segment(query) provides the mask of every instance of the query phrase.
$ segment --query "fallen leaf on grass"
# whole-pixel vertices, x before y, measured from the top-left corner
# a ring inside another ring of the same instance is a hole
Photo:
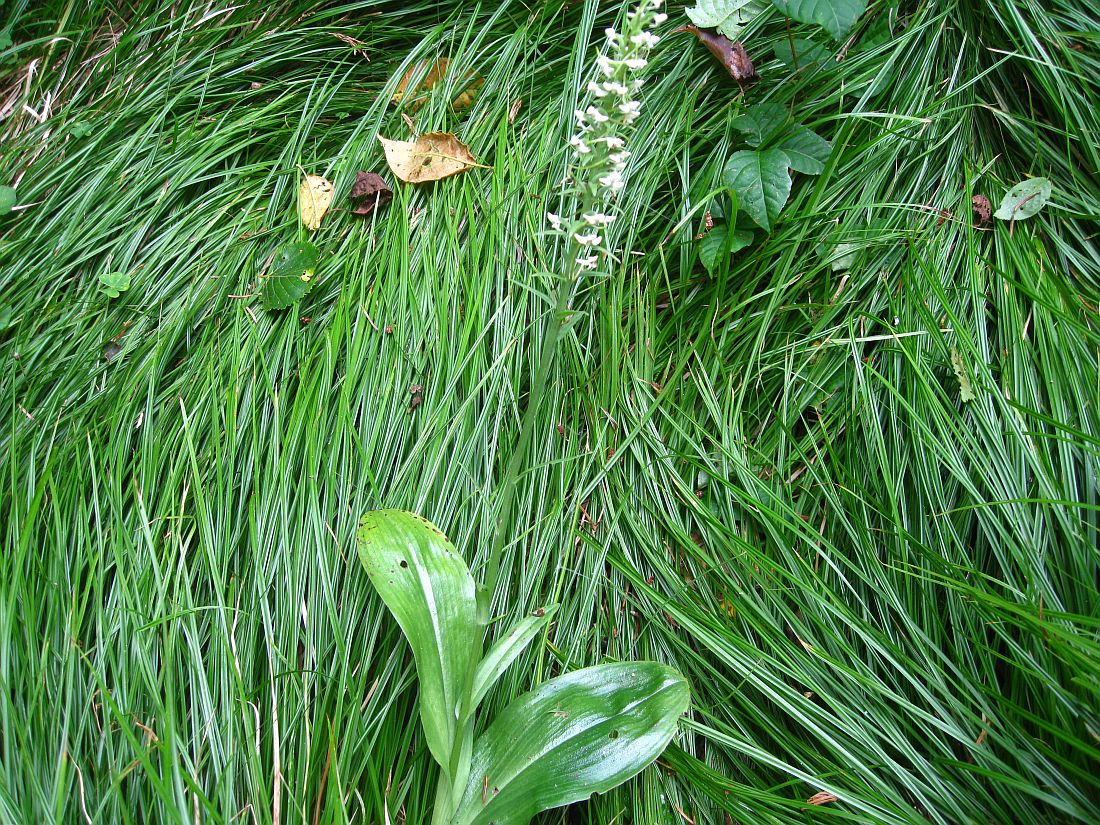
[[[1007,192],[994,216],[995,218],[1013,222],[1031,217],[1038,213],[1050,199],[1052,192],[1052,185],[1050,179],[1038,177],[1018,183]]]
[[[356,204],[352,212],[357,215],[366,216],[376,209],[380,209],[392,200],[392,190],[381,176],[373,172],[358,171],[349,197]]]
[[[429,66],[427,61],[420,61],[408,69],[399,82],[391,99],[396,105],[410,97],[408,107],[414,111],[424,104],[428,98],[425,92],[445,78],[450,64],[449,58],[439,58]],[[468,108],[472,105],[477,92],[484,83],[484,78],[471,70],[463,78],[463,87],[452,101],[452,106],[457,110]]]
[[[312,175],[306,175],[299,188],[299,213],[302,221],[311,232],[317,230],[333,199],[334,193],[333,185],[326,179],[320,176]]]
[[[453,133],[433,132],[421,136],[414,141],[389,140],[379,135],[378,139],[382,143],[388,165],[398,178],[408,183],[418,183],[439,180],[465,171],[473,167],[483,165],[478,163],[468,148]]]
[[[826,791],[820,791],[808,799],[807,802],[812,805],[820,805],[838,801],[838,797],[833,793]]]
[[[301,299],[314,286],[314,272],[319,256],[319,249],[314,245],[307,242],[284,243],[277,250],[267,271],[267,283],[263,292],[263,303],[265,308],[271,310],[282,309]]]
[[[988,198],[980,194],[972,196],[972,210],[974,217],[974,226],[981,226],[988,222],[992,215],[992,205]]]
[[[955,347],[951,347],[950,352],[950,358],[953,370],[959,384],[961,401],[965,403],[974,401],[976,397],[974,393],[962,355],[958,351]]]
[[[724,35],[706,30],[690,24],[681,27],[675,31],[687,31],[695,35],[700,41],[739,84],[752,80],[757,77],[757,72],[742,43],[732,41]]]

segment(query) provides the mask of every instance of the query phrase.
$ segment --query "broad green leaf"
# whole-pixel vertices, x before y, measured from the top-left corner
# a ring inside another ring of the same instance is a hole
[[[994,216],[1001,220],[1020,220],[1028,218],[1038,213],[1049,200],[1052,193],[1052,185],[1049,179],[1040,177],[1030,179],[1017,184],[1007,192]]]
[[[792,48],[792,41],[784,38],[776,42],[773,48],[776,58],[793,70],[805,70],[828,64],[832,56],[829,50],[821,44],[809,39],[793,38],[793,52]]]
[[[781,12],[795,20],[802,22],[819,24],[829,32],[836,40],[840,40],[852,27],[866,9],[867,0],[772,0],[772,4]]]
[[[4,215],[11,212],[17,201],[17,194],[15,188],[5,185],[0,187],[0,215]]]
[[[784,136],[775,146],[787,155],[790,168],[805,174],[818,175],[823,171],[832,149],[832,144],[808,128],[799,124],[795,124],[788,135]]]
[[[522,652],[539,631],[546,625],[558,609],[558,605],[552,605],[523,618],[503,637],[492,646],[478,665],[475,672],[470,709],[477,707],[487,692],[496,682],[508,667]]]
[[[700,261],[708,272],[712,274],[722,259],[722,255],[729,255],[751,245],[753,238],[753,231],[737,229],[730,235],[725,225],[716,226],[703,237],[700,242],[699,253]]]
[[[679,672],[653,661],[600,665],[579,670],[551,680],[513,701],[476,741],[468,783],[451,825],[527,825],[538,812],[581,800],[621,784],[651,763],[664,749],[675,732],[678,718],[689,706],[689,690]]]
[[[474,666],[480,658],[482,628],[476,623],[473,580],[464,560],[437,527],[418,515],[398,510],[373,511],[363,516],[358,532],[358,553],[371,581],[404,632],[414,655],[419,683],[421,717],[429,750],[445,772],[449,771],[453,745],[465,719]]]
[[[699,28],[712,28],[733,41],[739,40],[742,29],[755,17],[767,9],[767,3],[762,0],[697,0],[696,6],[685,10],[688,17]]]
[[[759,147],[767,144],[783,132],[790,115],[785,107],[773,101],[766,101],[753,106],[731,121],[731,125],[745,135],[746,142],[753,147]]]
[[[313,287],[315,270],[319,256],[319,249],[309,242],[287,242],[278,248],[268,270],[263,296],[264,308],[271,310],[282,309],[299,300]]]
[[[741,210],[766,231],[770,232],[772,226],[789,197],[791,186],[791,180],[788,170],[789,160],[784,151],[777,149],[738,151],[731,156],[724,170],[724,181],[738,193]]]

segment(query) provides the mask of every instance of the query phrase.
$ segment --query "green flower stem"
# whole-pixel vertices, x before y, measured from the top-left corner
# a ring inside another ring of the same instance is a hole
[[[490,552],[483,581],[478,588],[478,615],[481,622],[487,624],[493,595],[499,581],[501,557],[504,545],[512,527],[514,503],[519,476],[528,451],[537,413],[545,393],[545,389],[555,358],[563,327],[563,320],[578,281],[579,270],[574,263],[564,284],[557,286],[555,305],[547,317],[545,331],[534,378],[523,414],[517,443],[505,467],[501,483],[502,492],[500,508],[497,515]],[[568,260],[576,258],[574,253]]]

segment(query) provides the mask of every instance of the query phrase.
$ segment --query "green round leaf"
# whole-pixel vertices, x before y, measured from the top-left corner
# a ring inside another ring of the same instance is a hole
[[[1049,201],[1052,191],[1052,185],[1049,179],[1040,177],[1027,180],[1017,184],[1008,191],[994,215],[997,219],[1014,221],[1028,218],[1039,212]]]
[[[123,292],[129,289],[131,284],[131,278],[129,272],[108,272],[99,274],[98,278],[105,293],[112,298],[117,297]]]
[[[314,286],[314,274],[319,256],[319,249],[310,242],[294,242],[281,245],[277,250],[268,270],[263,296],[264,308],[271,310],[282,309],[300,300]]]
[[[0,186],[0,216],[11,212],[17,201],[17,196],[16,191],[12,186]]]

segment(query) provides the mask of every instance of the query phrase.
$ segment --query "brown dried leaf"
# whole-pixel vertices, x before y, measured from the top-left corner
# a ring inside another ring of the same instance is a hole
[[[349,197],[353,202],[357,202],[352,212],[357,215],[366,216],[376,209],[380,209],[392,200],[392,190],[381,176],[373,172],[358,171]]]
[[[740,42],[733,42],[723,35],[689,24],[681,27],[676,31],[688,31],[695,35],[701,42],[739,84],[756,79],[757,75],[756,69],[743,46]]]
[[[420,61],[408,69],[399,82],[391,99],[394,104],[398,104],[409,97],[408,107],[414,111],[426,102],[428,90],[445,78],[451,61],[447,58],[439,58],[429,66],[427,61]],[[452,102],[452,106],[457,110],[468,108],[473,104],[476,93],[484,83],[484,78],[470,70],[463,79],[463,86]]]
[[[990,221],[993,212],[991,203],[987,197],[979,194],[972,197],[972,209],[974,216],[974,226],[981,226]]]
[[[388,165],[398,178],[408,183],[418,183],[439,180],[465,171],[476,166],[485,167],[477,162],[467,146],[451,133],[433,132],[421,136],[414,141],[389,140],[379,135],[378,139],[382,143]]]
[[[326,179],[320,176],[312,175],[306,175],[299,188],[299,213],[302,221],[311,232],[317,230],[333,199],[334,193],[333,185]]]
[[[833,793],[826,791],[820,791],[809,798],[807,802],[812,805],[821,805],[837,801],[838,797]]]

